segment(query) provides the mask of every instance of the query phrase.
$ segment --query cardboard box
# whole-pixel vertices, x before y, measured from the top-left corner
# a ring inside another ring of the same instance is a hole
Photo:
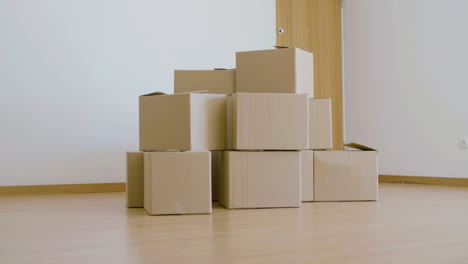
[[[376,150],[357,144],[354,143],[345,145],[359,150],[327,151],[314,151],[314,201],[348,201],[377,200],[378,196],[378,155]]]
[[[282,48],[271,50],[267,50],[240,52],[236,52],[236,92],[259,93],[309,93],[313,98],[314,92],[314,81],[313,54],[307,51],[291,47],[289,48]]]
[[[222,150],[226,148],[226,95],[210,94],[190,93],[167,95],[159,93],[154,93],[146,95],[140,96],[139,100],[140,134],[140,150],[145,151],[186,150]]]
[[[229,209],[238,208],[261,208],[284,207],[301,207],[300,166],[300,152],[296,151],[227,151],[223,153],[223,172],[219,180],[219,204]]]
[[[245,150],[294,150],[309,149],[308,138],[309,119],[308,98],[307,94],[279,94],[257,93],[237,93],[228,97],[227,109],[228,122],[227,127],[228,149]]]
[[[139,208],[143,207],[143,185],[144,171],[143,156],[143,152],[126,152],[126,174],[127,178],[126,187],[126,205],[130,208],[134,207]]]
[[[211,183],[211,156],[209,151],[202,151],[198,152],[144,152],[144,207],[148,214],[153,215],[180,214],[204,214],[212,212]]]
[[[199,91],[205,91],[212,94],[231,94],[235,93],[235,77],[236,69],[226,70],[220,70],[176,70],[174,74],[174,93],[181,93]]]
[[[222,151],[212,151],[211,154],[211,172],[212,178],[211,176],[212,188],[212,201],[218,201],[218,188],[219,190],[218,184],[218,180],[222,172]]]
[[[314,197],[313,193],[314,187],[314,169],[313,171],[314,157],[312,149],[305,151],[300,151],[301,155],[301,199],[303,202],[314,201]]]
[[[311,98],[309,101],[309,149],[333,149],[332,130],[332,116],[331,99],[315,99]]]

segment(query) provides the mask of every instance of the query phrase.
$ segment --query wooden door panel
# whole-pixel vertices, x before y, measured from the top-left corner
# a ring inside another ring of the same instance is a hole
[[[341,0],[276,0],[277,28],[281,27],[285,30],[282,35],[277,34],[277,45],[282,46],[293,46],[308,50],[314,53],[314,96],[317,98],[332,98],[333,124],[333,140],[335,149],[343,149],[343,110],[342,75],[341,32]]]

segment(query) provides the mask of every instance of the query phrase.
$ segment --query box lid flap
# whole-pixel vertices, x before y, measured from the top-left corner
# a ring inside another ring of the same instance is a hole
[[[353,143],[344,144],[345,148],[346,147],[352,148],[364,151],[377,151],[377,150],[360,144],[356,143],[353,142]]]
[[[292,48],[294,47],[285,46],[281,46],[275,45],[274,47],[278,49],[285,48]]]
[[[303,50],[311,53],[312,52],[306,49],[297,47],[289,46],[273,46],[278,49],[290,48],[294,48]]]
[[[154,93],[150,93],[146,94],[140,96],[143,97],[150,96],[167,95],[173,95],[171,94],[167,94],[163,92],[152,92]],[[207,90],[201,90],[199,91],[191,91],[180,93],[176,93],[179,94],[197,94],[206,93],[209,91]]]
[[[140,96],[151,96],[162,95],[166,95],[166,93],[162,92],[153,92],[151,93],[150,93],[142,95]]]

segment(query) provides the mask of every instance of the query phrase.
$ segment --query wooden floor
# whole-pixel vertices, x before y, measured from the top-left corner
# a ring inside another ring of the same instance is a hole
[[[124,205],[124,193],[49,195],[0,197],[0,263],[206,263],[426,263],[468,263],[468,188],[420,185],[380,184],[380,202],[304,203],[301,209],[227,210],[216,207],[212,215],[166,216],[149,216],[141,209],[126,209]]]

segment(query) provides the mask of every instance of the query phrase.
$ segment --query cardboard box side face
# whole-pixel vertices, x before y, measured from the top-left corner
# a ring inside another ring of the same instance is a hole
[[[228,179],[227,177],[229,187],[228,194],[228,208],[247,208],[247,194],[243,188],[243,183],[247,182],[245,178],[246,174],[245,172],[246,168],[242,166],[245,162],[246,157],[240,152],[229,151],[228,154],[228,158],[227,162],[229,167],[227,173]]]
[[[285,48],[285,49],[239,52],[236,53],[236,63],[237,67],[236,80],[236,92],[259,93],[295,93],[295,82],[296,80],[294,71],[295,57],[293,48]]]
[[[211,173],[210,152],[151,152],[151,176],[152,180],[150,185],[151,191],[151,214],[194,214],[211,213]]]
[[[230,187],[229,178],[230,172],[229,174],[230,166],[230,153],[232,153],[228,151],[224,151],[223,153],[222,151],[222,173],[220,174],[218,186],[219,187],[218,191],[218,203],[226,208],[231,208],[230,205]]]
[[[227,98],[227,125],[226,123],[227,131],[227,148],[230,149],[234,149],[237,144],[237,136],[236,138],[237,132],[237,94],[233,94]]]
[[[174,73],[174,93],[181,93],[199,91],[207,91],[207,93],[216,94],[230,94],[235,93],[235,82],[236,70],[176,70]]]
[[[281,207],[299,207],[301,199],[300,180],[300,152],[252,152],[230,151],[224,153],[225,159],[225,172],[223,176],[223,192],[222,205],[228,208],[258,208]]]
[[[235,140],[233,143],[235,149],[244,150],[295,150],[308,149],[308,131],[309,127],[308,98],[306,94],[258,94],[237,93],[237,129],[233,131]]]
[[[296,93],[309,93],[313,98],[314,94],[314,71],[313,54],[309,52],[295,48],[295,57],[296,61],[295,63]]]
[[[139,116],[140,120],[139,124],[140,146],[140,151],[147,151],[168,150],[172,149],[181,150],[191,150],[190,125],[190,94],[180,94],[177,95],[140,96],[139,100]]]
[[[314,151],[311,150],[307,151],[301,151],[301,191],[302,201],[313,201],[314,199],[313,193],[314,187],[314,177],[313,173],[314,173],[313,167],[314,159],[313,152]]]
[[[226,95],[204,94],[190,94],[191,98],[191,107],[190,111],[192,147],[192,150],[222,150],[226,149],[226,126],[227,122],[226,117]]]
[[[126,187],[126,193],[127,197],[126,202],[127,207],[131,208],[132,207],[143,207],[144,205],[143,189],[144,173],[143,152],[126,152],[126,170],[127,170],[126,174],[127,178]]]
[[[332,128],[332,116],[331,99],[309,99],[309,119],[310,117],[309,126],[309,149],[333,149]]]
[[[149,214],[151,214],[151,198],[150,193],[151,187],[150,189],[151,181],[151,153],[147,152],[143,152],[144,162],[144,189],[143,193],[144,195],[144,207],[145,211]]]
[[[377,152],[373,151],[314,151],[314,201],[348,201],[371,200],[377,200],[378,194],[378,181],[377,158]]]
[[[219,177],[220,179],[222,172],[222,151],[212,151],[211,154],[211,169],[212,197],[212,201],[218,201]]]

